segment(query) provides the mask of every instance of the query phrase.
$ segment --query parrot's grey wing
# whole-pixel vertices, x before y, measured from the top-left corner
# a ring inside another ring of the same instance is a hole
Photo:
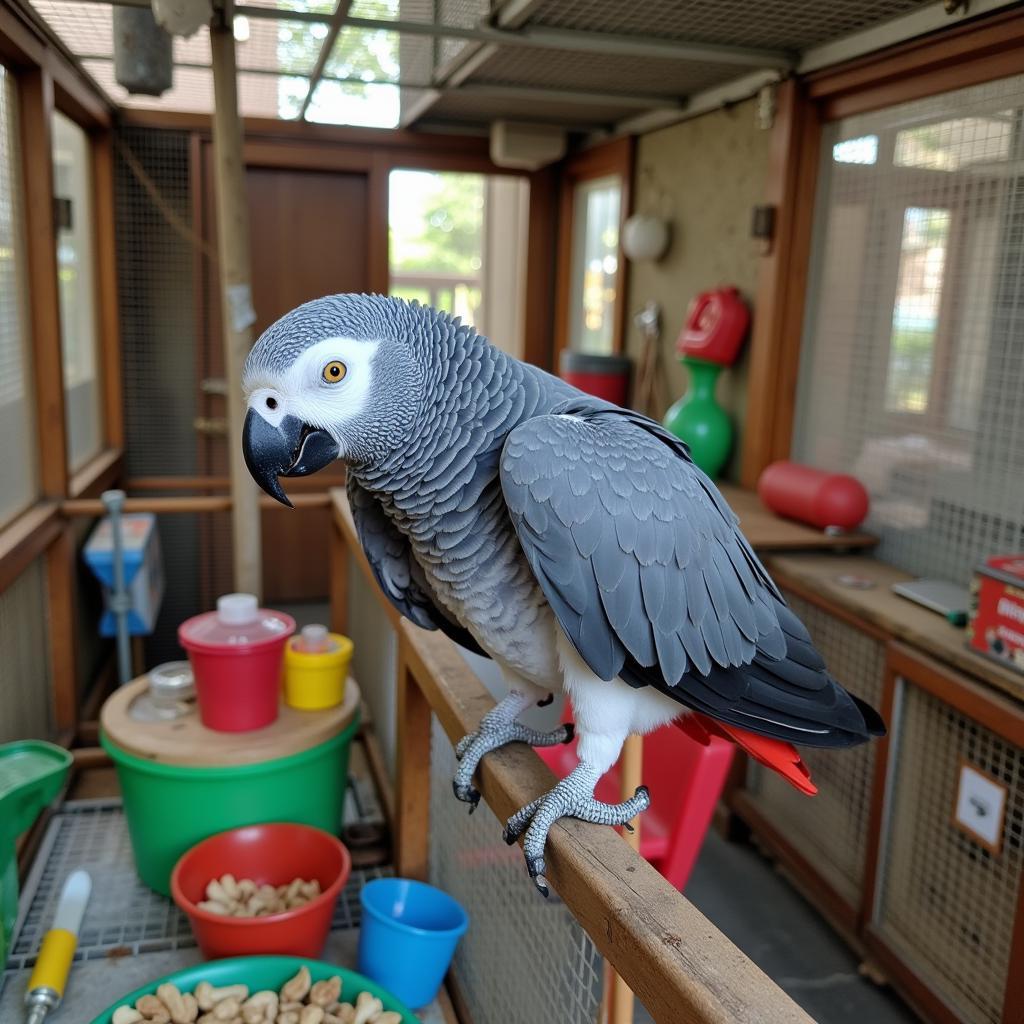
[[[749,729],[803,743],[840,746],[866,738],[867,725],[857,705],[828,674],[803,625],[785,605],[775,585],[737,528],[735,517],[709,478],[692,463],[685,445],[659,425],[635,413],[584,398],[557,407],[552,414],[526,421],[509,434],[501,456],[500,475],[507,506],[528,562],[566,635],[589,667],[604,680],[618,676],[634,686],[652,685],[692,708]]]
[[[423,628],[442,631],[461,646],[476,653],[487,656],[468,630],[458,623],[436,599],[419,563],[412,557],[407,540],[387,517],[374,496],[348,475],[347,492],[358,538],[381,590],[399,613]]]

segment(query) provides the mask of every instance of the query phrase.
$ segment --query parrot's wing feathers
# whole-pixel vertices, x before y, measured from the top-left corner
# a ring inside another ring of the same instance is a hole
[[[487,656],[468,630],[458,623],[437,600],[418,562],[412,557],[407,540],[387,517],[375,497],[357,483],[350,473],[347,484],[347,492],[358,538],[376,579],[384,594],[399,613],[425,629],[442,631],[461,646],[476,653]]]
[[[588,666],[603,680],[619,676],[635,686],[651,685],[692,708],[757,732],[814,745],[844,745],[864,739],[868,726],[856,704],[828,674],[803,625],[791,611],[738,528],[735,517],[709,478],[691,461],[687,447],[659,425],[638,414],[583,397],[521,424],[508,435],[500,461],[501,484],[510,515],[530,566],[564,632]]]

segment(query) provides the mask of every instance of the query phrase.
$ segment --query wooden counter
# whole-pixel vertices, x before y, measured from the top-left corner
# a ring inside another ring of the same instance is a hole
[[[968,649],[964,630],[953,626],[941,616],[892,592],[891,584],[912,579],[909,575],[866,555],[845,556],[816,553],[765,554],[764,561],[773,577],[781,585],[819,603],[823,600],[848,614],[857,626],[873,628],[881,637],[901,640],[929,656],[953,667],[1019,700],[1024,699],[1024,676]],[[861,578],[875,584],[869,589],[858,589],[839,582],[844,576]]]
[[[815,528],[778,516],[763,505],[756,493],[725,483],[718,483],[719,489],[740,520],[740,528],[754,549],[761,554],[774,551],[836,550],[848,551],[873,547],[878,543],[878,538],[868,533],[856,531],[847,533],[829,534]]]

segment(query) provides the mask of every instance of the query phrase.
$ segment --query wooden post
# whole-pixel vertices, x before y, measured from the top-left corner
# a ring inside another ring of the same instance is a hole
[[[431,707],[411,671],[406,654],[407,641],[400,633],[399,642],[397,693],[397,758],[396,815],[394,831],[394,862],[398,876],[426,881],[428,875],[431,741]]]
[[[254,312],[252,306],[247,199],[242,144],[242,127],[238,112],[235,50],[230,9],[217,17],[210,29],[215,101],[213,121],[216,208],[221,289],[225,373],[228,384],[227,396],[229,459],[232,497],[232,524],[235,589],[259,595],[262,591],[260,516],[257,487],[245,468],[241,447],[241,433],[245,411],[241,387],[241,377],[245,359],[253,343]]]
[[[642,781],[643,736],[633,734],[626,738],[620,758],[620,792],[622,801],[631,798]],[[609,968],[606,975],[609,981],[608,1024],[632,1024],[634,1017],[634,993],[620,976]],[[640,849],[640,817],[635,817],[631,822],[633,833],[623,829],[624,839],[635,851]]]

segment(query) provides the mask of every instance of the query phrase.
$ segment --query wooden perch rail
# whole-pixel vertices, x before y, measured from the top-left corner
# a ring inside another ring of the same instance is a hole
[[[803,1011],[613,830],[565,819],[552,827],[547,846],[548,877],[560,897],[599,949],[660,1024],[814,1024]],[[356,537],[345,493],[333,491],[335,533],[333,566],[343,566],[347,555],[357,560],[370,588],[397,629],[399,640],[399,750],[396,861],[400,873],[426,873],[429,836],[429,786],[430,716],[433,711],[453,744],[476,727],[495,702],[449,639],[400,619],[378,590]],[[516,743],[487,755],[480,771],[480,791],[488,805],[501,820],[553,786],[552,773],[530,748]],[[524,868],[523,885],[533,893]]]

